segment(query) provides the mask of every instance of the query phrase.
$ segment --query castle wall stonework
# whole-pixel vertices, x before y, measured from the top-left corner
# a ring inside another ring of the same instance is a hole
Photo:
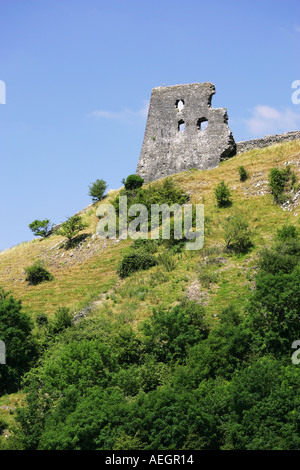
[[[258,148],[263,148],[275,144],[277,144],[289,141],[296,140],[300,139],[300,131],[293,131],[280,134],[272,135],[268,135],[263,138],[256,139],[238,142],[236,144],[236,150],[237,154],[250,150]]]
[[[212,97],[215,93],[215,86],[210,83],[194,83],[194,84],[159,87],[152,90],[148,115],[144,138],[136,173],[145,179],[146,183],[160,178],[191,169],[211,169],[217,167],[221,161],[236,154],[236,145],[228,124],[227,112],[225,108],[211,108]]]

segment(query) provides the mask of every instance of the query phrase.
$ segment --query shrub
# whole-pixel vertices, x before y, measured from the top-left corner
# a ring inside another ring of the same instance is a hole
[[[44,238],[48,237],[51,233],[53,225],[49,223],[51,222],[47,219],[43,219],[45,220],[35,220],[31,223],[29,225],[30,230],[34,233],[35,236],[40,236]]]
[[[40,327],[46,326],[48,323],[48,317],[46,313],[43,312],[36,315],[36,324]]]
[[[29,316],[22,311],[22,306],[21,301],[17,300],[7,292],[0,288],[0,338],[5,343],[6,349],[6,364],[0,367],[0,394],[5,393],[14,392],[20,384],[21,377],[24,372],[28,370],[31,361],[35,356],[36,351],[32,336],[32,322]]]
[[[157,252],[158,248],[158,241],[153,239],[145,239],[139,238],[133,241],[135,242],[132,244],[132,248],[135,249],[144,250],[152,254]]]
[[[144,181],[145,180],[138,175],[134,174],[131,175],[130,174],[124,182],[124,185],[126,190],[134,190],[138,189],[143,185]]]
[[[104,198],[104,194],[106,190],[108,185],[107,184],[103,179],[97,179],[96,181],[89,186],[89,195],[92,197],[93,201],[99,201],[103,199]]]
[[[227,184],[225,184],[224,180],[219,183],[215,189],[215,195],[218,207],[225,207],[231,205],[232,202],[231,197],[231,193],[229,189]]]
[[[73,319],[69,309],[65,307],[59,307],[57,311],[55,313],[54,321],[52,327],[52,332],[55,334],[60,332],[71,326],[73,322]]]
[[[290,224],[286,224],[281,227],[277,229],[276,238],[277,240],[284,241],[291,239],[296,239],[298,238],[298,234],[297,229],[294,225]]]
[[[151,254],[143,250],[137,250],[131,253],[125,254],[117,269],[118,274],[123,278],[128,276],[132,273],[141,270],[145,270],[157,264],[156,258]]]
[[[286,185],[292,175],[289,165],[285,169],[281,170],[277,168],[272,168],[269,173],[269,185],[275,202],[280,204],[286,201],[286,197],[284,193]],[[294,180],[292,177],[292,183]]]
[[[135,192],[128,192],[125,190],[121,190],[119,194],[113,202],[115,208],[118,214],[119,212],[119,196],[127,195],[128,198],[127,203],[128,210],[132,204],[144,204],[150,214],[152,204],[166,204],[170,205],[175,204],[185,204],[189,199],[189,195],[182,190],[171,178],[166,178],[161,184],[160,182],[149,184],[147,188],[141,187]]]
[[[240,178],[240,181],[243,182],[248,178],[248,174],[245,168],[243,167],[245,166],[239,166],[238,170]]]
[[[25,269],[26,276],[25,279],[27,281],[32,285],[36,285],[45,281],[50,281],[54,278],[52,274],[45,268],[45,264],[41,260],[37,260],[30,266],[26,268]]]
[[[1,416],[0,421],[0,435],[2,434],[4,430],[8,427],[7,423]]]
[[[78,215],[74,215],[74,216],[68,218],[65,222],[61,224],[61,228],[57,232],[58,234],[68,238],[69,242],[70,241],[81,231],[88,226],[84,223],[82,221],[82,217]]]
[[[203,286],[206,288],[210,288],[211,286],[212,285],[217,283],[218,281],[219,276],[217,272],[215,271],[216,270],[212,271],[205,266],[200,268],[198,278],[202,285]]]
[[[136,190],[127,191],[126,189],[122,189],[119,194],[112,203],[119,217],[120,205],[120,196],[127,196],[127,212],[133,204],[143,204],[147,209],[149,215],[151,212],[151,205],[155,204],[159,205],[166,204],[170,206],[177,204],[181,205],[185,203],[189,200],[189,195],[182,190],[171,178],[167,178],[161,183],[154,183],[150,184],[146,187],[141,187]],[[129,223],[136,218],[128,215],[127,219]],[[148,226],[150,230],[151,221],[149,216]],[[160,211],[159,219],[161,225],[162,216]],[[118,224],[117,229],[118,231]]]
[[[188,301],[168,310],[159,309],[154,311],[152,316],[142,326],[145,337],[145,341],[146,349],[156,356],[158,360],[164,362],[172,360],[183,359],[189,347],[197,343],[202,339],[206,338],[208,334],[208,329],[205,320],[205,313],[203,307],[197,303],[192,301]]]
[[[290,239],[277,243],[274,247],[266,248],[261,252],[258,264],[259,267],[263,272],[268,273],[275,275],[281,272],[286,274],[291,273],[300,261],[300,240],[291,238]]]
[[[158,263],[163,266],[166,270],[168,272],[170,272],[174,270],[176,266],[176,262],[173,257],[171,253],[172,252],[166,251],[168,252],[164,252],[158,255],[157,260],[158,258]]]
[[[251,239],[251,233],[248,224],[243,215],[238,212],[228,218],[227,218],[223,226],[224,230],[224,236],[227,248],[232,250],[237,253],[241,253],[246,251],[252,244]]]
[[[290,350],[292,342],[298,337],[300,326],[299,306],[300,304],[300,264],[289,272],[280,271],[276,273],[269,273],[260,271],[256,277],[256,288],[248,308],[249,312],[246,319],[248,325],[251,329],[255,338],[255,347],[264,352],[280,355],[288,354]]]
[[[179,252],[184,248],[184,244],[189,241],[188,240],[184,234],[184,224],[182,219],[182,226],[181,231],[182,229],[182,234],[181,238],[175,238],[175,226],[176,224],[174,218],[170,218],[170,238],[164,239],[162,237],[162,229],[160,229],[160,243],[162,243],[168,248],[172,249],[173,253],[175,252]],[[195,223],[195,219],[193,217],[193,224]]]

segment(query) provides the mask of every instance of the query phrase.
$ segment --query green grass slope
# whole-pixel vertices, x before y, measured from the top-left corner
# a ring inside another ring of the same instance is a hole
[[[54,234],[46,239],[23,243],[0,253],[0,286],[12,292],[13,296],[22,301],[23,309],[35,320],[37,314],[44,313],[51,317],[59,306],[69,307],[75,313],[89,306],[88,315],[92,318],[103,315],[112,321],[117,320],[134,326],[151,315],[153,308],[174,306],[186,298],[194,300],[204,305],[208,323],[215,324],[222,309],[230,304],[237,305],[242,312],[246,306],[249,295],[253,290],[258,255],[262,248],[271,244],[277,228],[286,223],[291,223],[299,227],[300,205],[300,140],[250,151],[223,162],[217,169],[204,171],[192,170],[171,177],[190,197],[191,202],[205,205],[205,246],[199,251],[183,251],[173,255],[171,265],[163,262],[145,271],[138,272],[122,280],[117,273],[117,265],[132,242],[128,240],[99,240],[95,234],[97,222],[96,211],[99,204],[109,202],[118,192],[112,193],[102,202],[93,204],[80,213],[88,226],[84,231],[86,238],[74,248],[66,249],[63,237]],[[236,255],[225,250],[223,221],[237,210],[241,211],[249,223],[252,234],[253,248],[244,254]],[[283,170],[289,164],[297,179],[298,187],[289,194],[288,203],[281,205],[274,203],[268,183],[269,169],[276,167]],[[33,287],[26,282],[24,269],[38,259],[45,261],[47,267],[54,276],[54,280]],[[13,414],[15,405],[23,401],[23,391],[16,394],[0,397],[0,415],[10,426],[14,423]],[[223,180],[228,184],[232,193],[233,203],[230,207],[217,208],[213,189]],[[244,183],[240,181],[238,169],[242,164],[250,176]],[[1,437],[2,441],[9,432],[5,430]]]

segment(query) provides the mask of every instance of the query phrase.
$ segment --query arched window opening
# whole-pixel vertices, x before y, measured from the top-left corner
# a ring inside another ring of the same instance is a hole
[[[177,100],[175,104],[178,111],[181,112],[183,110],[184,106],[184,101],[182,99],[178,99],[180,100]]]

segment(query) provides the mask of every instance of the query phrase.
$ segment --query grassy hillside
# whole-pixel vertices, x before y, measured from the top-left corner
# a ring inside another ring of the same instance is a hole
[[[83,232],[89,236],[74,249],[65,249],[63,237],[54,235],[47,239],[33,241],[21,244],[0,253],[0,285],[9,290],[18,298],[22,300],[24,310],[34,316],[38,313],[44,312],[50,315],[60,306],[66,306],[76,310],[83,308],[93,300],[99,300],[98,307],[117,315],[122,315],[130,321],[142,319],[151,312],[154,305],[175,303],[186,295],[197,298],[207,306],[212,315],[216,315],[227,301],[243,302],[251,287],[252,277],[257,253],[264,244],[268,244],[277,227],[288,221],[298,224],[300,211],[299,206],[300,197],[286,209],[274,203],[268,185],[268,172],[273,167],[284,168],[288,162],[300,180],[300,141],[296,141],[244,153],[222,163],[219,168],[205,171],[192,170],[173,176],[174,180],[190,195],[192,202],[205,204],[205,245],[202,250],[182,253],[175,256],[176,266],[170,273],[162,266],[157,266],[144,273],[137,273],[121,283],[116,272],[116,267],[122,256],[124,249],[133,242],[121,240],[99,240],[95,235],[97,202],[82,212],[84,220],[90,226]],[[224,253],[224,244],[222,222],[237,209],[241,210],[247,218],[253,233],[254,248],[250,254],[238,257]],[[31,287],[25,280],[24,268],[33,263],[37,259],[44,260],[49,270],[54,276],[54,281]],[[213,188],[222,180],[228,183],[233,195],[233,203],[231,207],[219,209],[216,205]],[[249,179],[242,183],[239,179],[238,168],[242,164],[249,173]]]
[[[117,273],[117,265],[132,242],[128,240],[99,240],[95,234],[97,222],[96,211],[99,204],[109,202],[118,192],[112,193],[103,202],[93,204],[80,213],[88,226],[84,231],[86,238],[74,248],[66,249],[64,237],[53,235],[46,239],[23,243],[0,253],[0,286],[12,292],[13,296],[22,301],[23,309],[35,320],[37,314],[44,313],[51,317],[60,305],[68,308],[77,313],[87,307],[91,307],[87,315],[92,319],[105,316],[108,320],[131,324],[135,328],[138,323],[151,315],[155,306],[167,307],[174,306],[186,298],[197,301],[205,307],[206,321],[212,326],[218,322],[220,312],[230,304],[237,306],[242,313],[255,286],[254,277],[256,272],[258,255],[262,248],[271,244],[277,228],[288,222],[299,227],[300,205],[300,193],[299,188],[290,194],[289,201],[283,205],[275,204],[268,184],[269,169],[276,167],[283,170],[288,164],[295,173],[298,184],[300,180],[300,140],[262,149],[249,151],[224,162],[216,169],[204,171],[192,170],[172,176],[173,180],[190,196],[191,202],[205,204],[205,243],[203,249],[196,251],[183,251],[173,255],[171,265],[162,262],[146,271],[141,271],[121,280]],[[241,211],[248,221],[252,234],[253,248],[246,253],[237,255],[225,250],[223,221],[237,210]],[[53,281],[34,286],[27,284],[24,269],[38,259],[42,259],[54,277]],[[15,404],[22,402],[23,392],[0,397],[0,416],[11,426]],[[228,184],[232,193],[233,203],[230,207],[217,208],[213,189],[223,180]],[[249,178],[244,182],[240,182],[238,169],[241,164],[248,170]]]

